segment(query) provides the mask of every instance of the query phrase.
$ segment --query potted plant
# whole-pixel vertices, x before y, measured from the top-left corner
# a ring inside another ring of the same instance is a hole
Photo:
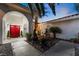
[[[10,37],[10,32],[8,30],[7,35],[7,37]]]
[[[21,30],[21,37],[23,37],[23,32]]]
[[[32,34],[28,33],[26,33],[27,40],[30,41],[31,41],[31,38]]]

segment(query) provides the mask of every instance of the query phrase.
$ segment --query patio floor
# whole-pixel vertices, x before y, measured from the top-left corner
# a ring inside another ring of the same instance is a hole
[[[31,45],[23,40],[25,40],[26,39],[22,40],[19,40],[20,38],[18,40],[11,43],[14,55],[17,56],[73,56],[77,55],[75,56],[79,55],[79,44],[75,44],[70,42],[60,40],[59,42],[58,42],[48,50],[47,51],[43,53],[39,51],[39,50],[35,48]],[[11,47],[11,46],[10,45],[10,47]]]
[[[49,50],[42,54],[42,55],[47,56],[75,56],[75,50],[74,43],[72,43],[65,41],[58,41],[60,42],[56,43],[57,44],[49,49]]]
[[[13,48],[14,47],[13,51],[15,52],[15,55],[19,56],[17,55],[22,56],[75,56],[75,45],[76,44],[65,41],[61,41],[61,40],[57,43],[55,44],[57,45],[52,46],[50,49],[43,53],[42,53],[37,49],[32,46],[26,42],[24,41],[19,41],[12,43]]]
[[[37,56],[41,54],[41,52],[36,49],[28,43],[23,40],[17,40],[16,42],[12,42],[12,45],[15,56]],[[19,39],[20,39],[20,38],[19,37]],[[26,39],[25,38],[25,40],[26,40]]]

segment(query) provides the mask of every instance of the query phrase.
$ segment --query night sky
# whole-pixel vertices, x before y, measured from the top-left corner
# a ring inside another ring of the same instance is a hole
[[[63,17],[74,14],[79,13],[76,11],[75,4],[73,3],[62,3],[60,4],[56,4],[56,9],[55,7],[56,11],[56,16],[53,15],[52,11],[49,6],[48,4],[44,4],[45,6],[45,11],[47,12],[46,15],[41,18],[40,19],[41,22],[43,22],[47,21],[52,20]],[[26,3],[27,4],[23,3],[21,3],[25,6],[29,5]]]

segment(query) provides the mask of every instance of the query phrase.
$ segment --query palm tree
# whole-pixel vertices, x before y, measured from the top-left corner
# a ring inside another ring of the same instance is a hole
[[[36,31],[35,32],[37,31],[38,23],[38,17],[41,17],[45,15],[45,8],[43,3],[28,3],[29,7],[30,10],[33,18],[34,18],[35,22],[35,26],[34,26]],[[55,3],[48,3],[48,4],[51,9],[53,14],[56,15],[55,8]]]

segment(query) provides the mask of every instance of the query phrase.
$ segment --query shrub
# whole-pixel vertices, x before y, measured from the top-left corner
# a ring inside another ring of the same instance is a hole
[[[31,41],[31,38],[32,34],[28,33],[26,33],[27,40],[30,41]]]
[[[10,37],[10,32],[8,30],[7,35],[7,37]]]

